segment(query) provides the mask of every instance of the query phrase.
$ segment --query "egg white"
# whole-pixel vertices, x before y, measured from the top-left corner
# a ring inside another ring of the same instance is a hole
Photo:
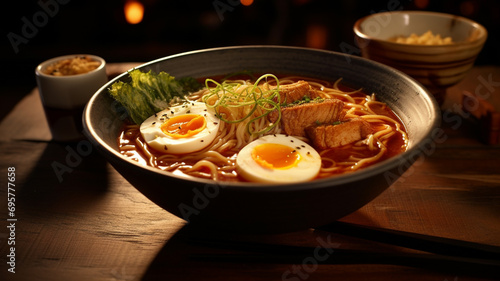
[[[201,102],[187,102],[182,105],[171,107],[159,112],[145,120],[140,127],[141,134],[149,146],[160,152],[176,154],[182,154],[189,153],[201,150],[209,145],[215,138],[219,129],[220,120],[215,116],[214,112],[206,107],[205,103]],[[184,138],[174,138],[164,133],[161,129],[161,125],[170,118],[185,114],[197,114],[203,116],[206,120],[206,127],[200,132],[192,136]]]
[[[237,172],[244,178],[250,181],[268,183],[292,183],[308,181],[316,177],[321,167],[321,158],[318,152],[308,144],[297,138],[285,135],[279,134],[264,136],[248,144],[239,152],[236,160],[237,168]],[[252,152],[255,147],[265,143],[274,143],[284,145],[293,148],[300,154],[301,158],[296,165],[287,169],[276,169],[261,167],[252,157]]]

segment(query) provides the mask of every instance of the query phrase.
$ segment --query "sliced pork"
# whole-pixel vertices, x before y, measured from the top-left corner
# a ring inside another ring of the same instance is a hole
[[[297,101],[302,100],[306,97],[306,98],[313,99],[319,97],[319,95],[316,91],[312,89],[308,82],[301,80],[291,84],[280,85],[279,88],[280,100],[281,104],[288,104],[293,103]]]
[[[354,118],[336,125],[329,124],[315,125],[310,126],[305,129],[307,136],[312,142],[314,147],[322,150],[341,146],[364,139],[370,134],[372,133],[372,128],[368,122],[361,118]]]
[[[315,124],[332,123],[341,120],[344,114],[343,110],[344,104],[341,100],[335,99],[328,99],[324,100],[315,100],[308,103],[284,107],[281,108],[281,123],[282,129],[286,134],[294,136],[306,136],[305,129],[307,127]],[[274,111],[269,114],[269,120],[274,123],[278,118],[278,112]]]

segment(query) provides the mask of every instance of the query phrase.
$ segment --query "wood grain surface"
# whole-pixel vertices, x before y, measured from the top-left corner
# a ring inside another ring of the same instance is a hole
[[[198,230],[152,203],[136,190],[85,142],[65,143],[52,142],[44,116],[38,92],[35,88],[0,122],[0,170],[2,174],[0,193],[0,219],[4,221],[0,236],[0,251],[3,263],[0,267],[0,280],[437,280],[496,280],[472,275],[463,275],[451,269],[444,271],[392,265],[317,265],[307,261],[298,264],[223,262],[193,259],[194,254],[239,253],[231,249],[218,249],[191,243],[189,237],[217,237],[230,240],[295,245],[322,246],[325,240],[331,248],[406,252],[410,250],[312,229],[290,233],[270,235],[251,235],[210,232]],[[474,91],[481,82],[476,78],[492,76],[491,81],[500,81],[500,67],[476,67],[465,80],[448,91],[448,96],[443,108],[443,134],[428,146],[428,150],[403,176],[381,195],[359,210],[342,219],[343,221],[482,243],[500,246],[500,146],[483,144],[478,137],[478,124],[458,109],[462,90]],[[7,167],[15,167],[15,273],[8,272],[8,256],[11,251],[8,241],[12,234],[7,227],[10,223],[7,208]],[[111,64],[108,70],[110,74],[124,71],[137,64]],[[500,86],[491,86],[491,96],[500,96]]]

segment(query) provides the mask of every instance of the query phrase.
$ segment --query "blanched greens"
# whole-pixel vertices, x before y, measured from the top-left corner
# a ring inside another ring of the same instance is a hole
[[[162,110],[168,107],[171,101],[175,98],[181,98],[187,94],[199,90],[202,85],[195,79],[190,77],[178,79],[163,71],[157,74],[151,71],[145,72],[136,69],[129,72],[130,82],[119,81],[114,83],[109,90],[110,95],[123,105],[127,110],[132,121],[137,124],[141,124],[145,119]]]

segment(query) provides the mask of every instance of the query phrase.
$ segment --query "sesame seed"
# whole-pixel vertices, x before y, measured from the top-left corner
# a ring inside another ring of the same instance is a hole
[[[204,142],[204,140],[202,140],[199,142]]]
[[[157,122],[152,122],[152,125],[155,125],[156,123]]]
[[[293,143],[295,141],[291,140],[289,141]]]
[[[168,150],[167,145],[164,145],[164,150]]]
[[[305,148],[305,145],[301,145],[301,147]]]

